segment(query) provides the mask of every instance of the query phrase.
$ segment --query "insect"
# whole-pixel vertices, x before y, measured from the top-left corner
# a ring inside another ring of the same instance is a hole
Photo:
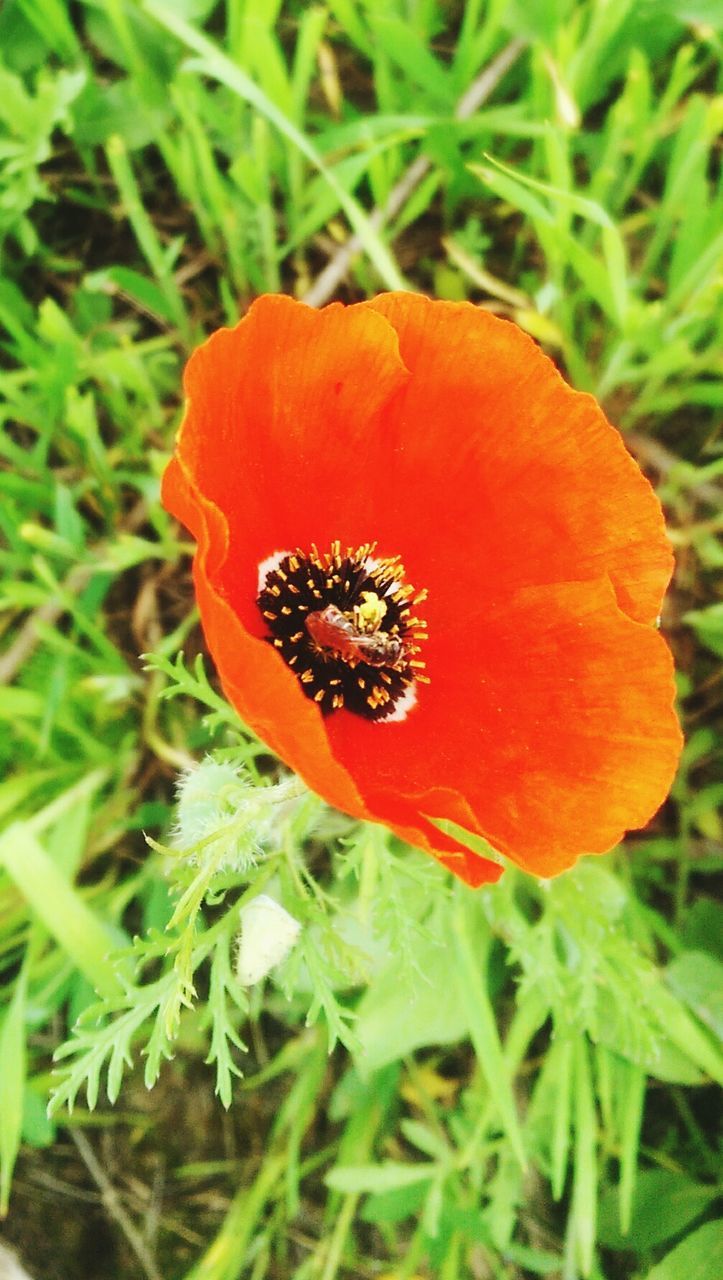
[[[400,637],[385,631],[364,632],[334,605],[329,605],[322,610],[310,613],[306,620],[306,629],[319,648],[330,650],[347,661],[355,662],[360,661],[374,667],[391,666],[398,664],[404,653],[404,644]]]

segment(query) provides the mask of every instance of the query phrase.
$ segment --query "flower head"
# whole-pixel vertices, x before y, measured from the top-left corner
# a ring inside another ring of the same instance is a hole
[[[186,371],[187,412],[163,484],[164,503],[198,539],[193,573],[205,634],[229,700],[258,735],[323,798],[351,815],[383,822],[404,839],[432,853],[471,885],[498,878],[501,867],[440,832],[433,819],[448,819],[538,875],[549,876],[572,864],[581,853],[607,851],[627,829],[644,825],[665,798],[680,751],[670,655],[654,624],[673,565],[660,508],[651,488],[592,398],[570,389],[537,346],[518,328],[468,304],[437,303],[413,294],[389,294],[352,307],[335,304],[317,312],[284,296],[261,297],[235,329],[218,331],[193,356]]]

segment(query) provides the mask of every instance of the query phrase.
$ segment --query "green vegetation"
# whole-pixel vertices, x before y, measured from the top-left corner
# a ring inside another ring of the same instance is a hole
[[[723,563],[720,440],[715,428],[723,403],[723,187],[721,179],[723,4],[718,0],[336,0],[310,5],[268,0],[6,0],[0,11],[0,764],[0,1209],[32,1276],[217,1280],[360,1276],[588,1280],[719,1280],[723,1267],[713,1209],[718,1170],[711,1114],[721,1076],[721,916],[713,891],[721,865],[723,615],[713,585]],[[390,286],[473,300],[516,320],[549,350],[575,385],[596,393],[665,502],[679,564],[662,623],[677,654],[687,747],[672,797],[647,831],[547,885],[509,871],[498,886],[472,893],[377,828],[360,828],[302,792],[293,803],[248,808],[244,782],[269,778],[269,759],[217,694],[194,614],[187,540],[159,506],[159,480],[179,420],[181,367],[195,343],[263,291],[284,290],[315,303],[361,297]],[[304,931],[276,979],[246,991],[233,976],[240,907],[273,878]],[[209,753],[238,781],[188,859],[170,851],[176,776]],[[239,869],[270,836],[275,850],[251,879]]]

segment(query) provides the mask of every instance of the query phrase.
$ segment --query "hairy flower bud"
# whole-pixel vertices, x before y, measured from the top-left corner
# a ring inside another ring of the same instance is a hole
[[[280,818],[286,809],[286,802],[298,794],[299,783],[294,779],[263,787],[254,784],[232,764],[215,760],[209,756],[182,774],[177,783],[177,803],[173,845],[195,863],[213,859],[218,870],[247,872],[273,843]]]
[[[295,945],[301,928],[300,923],[277,902],[267,895],[261,894],[241,909],[241,930],[236,961],[236,977],[243,986],[254,985],[285,960]]]

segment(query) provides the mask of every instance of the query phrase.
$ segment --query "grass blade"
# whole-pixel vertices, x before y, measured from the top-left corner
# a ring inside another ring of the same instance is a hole
[[[406,289],[407,286],[382,238],[375,230],[359,204],[339,183],[314,146],[252,80],[242,69],[235,64],[210,40],[157,0],[143,0],[143,9],[189,48],[193,49],[201,59],[203,72],[228,87],[269,121],[293,146],[297,148],[324,177],[331,187],[383,282],[389,289]]]
[[[16,823],[7,830],[0,840],[0,862],[25,898],[38,918],[96,990],[101,994],[112,997],[122,991],[122,982],[108,957],[113,945],[112,937],[93,912],[89,909],[73,886],[68,883],[25,823]]]
[[[467,900],[458,895],[455,913],[455,944],[459,966],[458,975],[461,996],[469,1021],[469,1033],[475,1049],[479,1066],[495,1101],[503,1128],[521,1167],[526,1165],[525,1151],[509,1075],[497,1029],[495,1017],[486,988],[478,957],[472,944]]]

